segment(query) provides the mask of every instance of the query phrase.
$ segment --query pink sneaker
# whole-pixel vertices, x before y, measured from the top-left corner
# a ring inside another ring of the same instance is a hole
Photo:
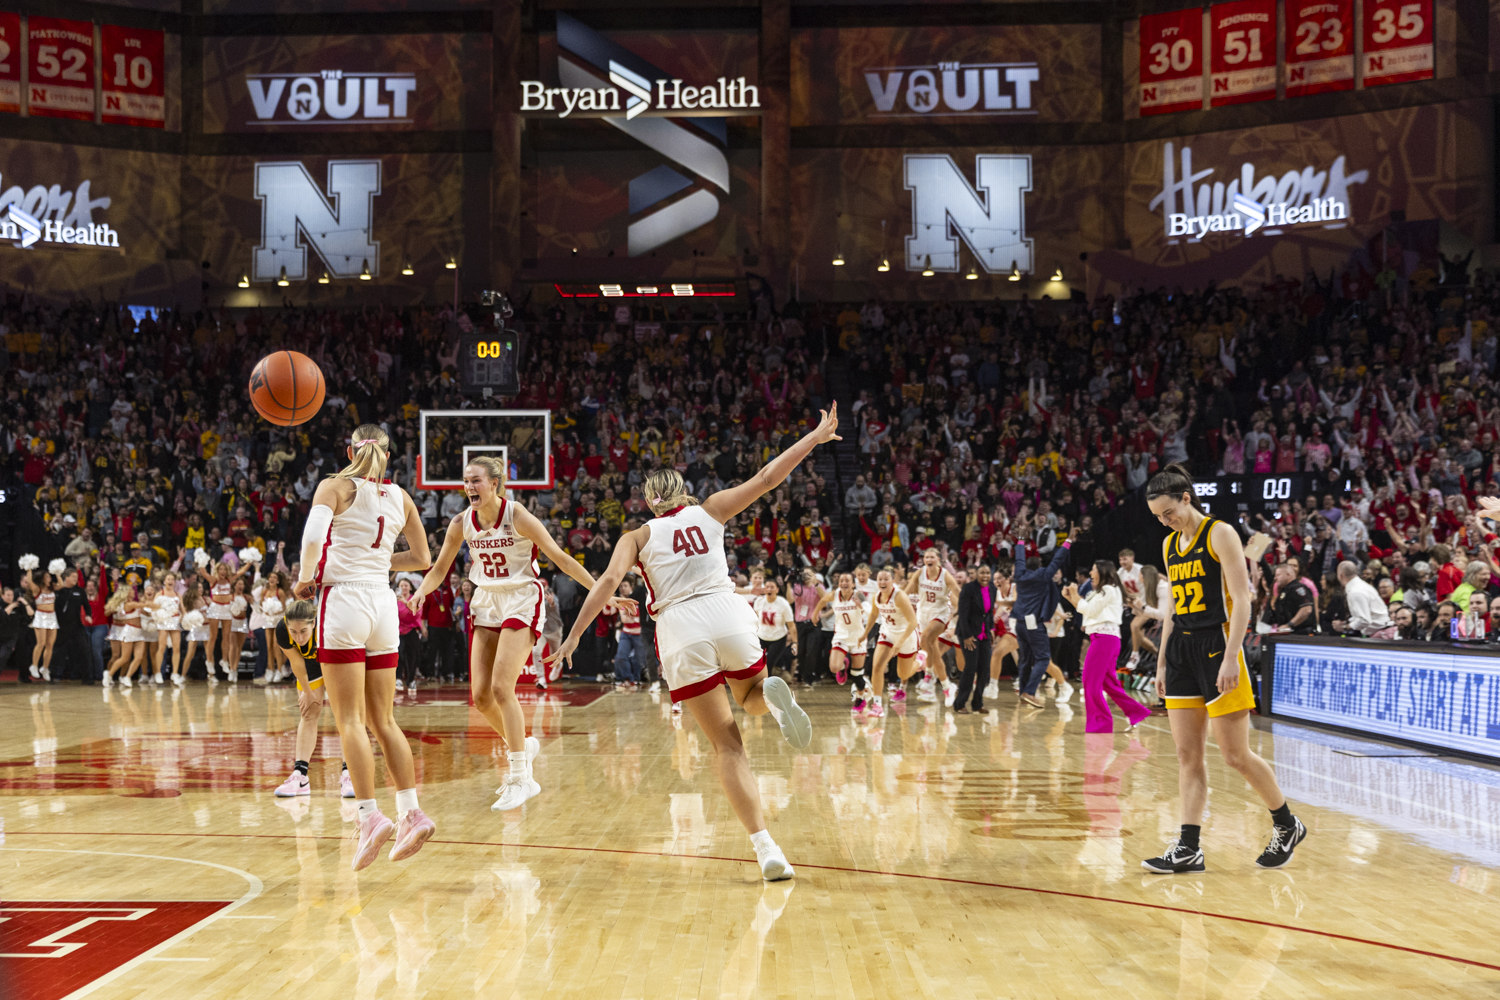
[[[359,836],[358,847],[351,864],[353,871],[361,871],[372,863],[380,849],[395,831],[395,825],[377,809],[365,820],[360,822],[358,828]]]
[[[436,833],[435,825],[419,808],[414,808],[400,819],[396,837],[396,842],[388,856],[389,861],[402,861],[416,854],[425,842]]]
[[[907,700],[907,694],[905,688],[897,688],[891,695],[891,700],[894,702],[903,702]]]
[[[879,718],[885,714],[881,699],[877,697],[872,699],[868,704],[867,713],[869,716]]]
[[[274,796],[278,798],[288,798],[302,796],[310,796],[310,783],[309,778],[294,769],[287,779],[273,792]]]
[[[847,682],[847,671],[842,669],[835,672],[835,680],[836,684],[842,686]]]
[[[353,799],[357,797],[353,787],[351,779],[347,771],[342,771],[341,774],[340,786],[341,798],[346,799]]]
[[[858,698],[853,702],[852,709],[856,714],[860,714],[864,712],[868,703],[864,698]]]

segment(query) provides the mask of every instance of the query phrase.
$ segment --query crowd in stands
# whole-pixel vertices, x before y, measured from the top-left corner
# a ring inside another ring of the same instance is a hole
[[[1476,496],[1500,494],[1500,400],[1495,393],[1500,282],[1476,270],[1466,283],[1377,289],[1353,301],[1328,282],[1280,280],[1264,288],[1159,289],[1093,301],[791,303],[627,305],[603,298],[524,307],[516,320],[531,331],[520,397],[504,405],[553,411],[555,485],[515,495],[551,527],[563,548],[597,574],[619,534],[649,517],[639,486],[655,468],[677,468],[700,498],[748,476],[809,428],[839,394],[844,449],[835,464],[806,462],[779,490],[729,523],[728,571],[747,578],[759,566],[801,614],[815,605],[800,589],[828,586],[836,569],[913,563],[934,546],[952,569],[1009,568],[1017,541],[1045,558],[1068,538],[1088,537],[1162,465],[1184,461],[1198,478],[1259,472],[1314,472],[1318,488],[1242,528],[1267,535],[1254,572],[1263,619],[1277,628],[1413,638],[1486,635],[1500,624],[1494,526],[1476,519]],[[0,307],[9,370],[0,369],[0,479],[40,513],[49,547],[34,570],[7,569],[15,599],[0,602],[0,662],[14,633],[11,670],[31,656],[30,618],[53,554],[78,567],[99,608],[114,591],[174,572],[184,594],[201,560],[239,570],[253,548],[246,590],[261,594],[273,568],[290,572],[315,484],[342,465],[349,429],[370,420],[389,429],[394,481],[412,488],[421,410],[487,405],[457,392],[449,307],[166,311],[155,315],[82,301],[61,308],[12,292]],[[244,389],[250,367],[276,348],[300,349],[320,364],[330,386],[321,412],[305,425],[282,429],[257,418]],[[409,678],[464,673],[465,560],[446,587],[403,627],[413,635]],[[437,550],[444,525],[466,504],[462,492],[413,491]],[[596,646],[579,657],[585,673],[608,673],[624,627],[651,629],[644,622],[600,621]],[[559,583],[554,594],[560,631],[583,601],[575,586]],[[638,680],[651,644],[629,641],[626,674]],[[1116,539],[1155,563],[1158,537]],[[1136,595],[1141,611],[1156,604],[1152,585]]]

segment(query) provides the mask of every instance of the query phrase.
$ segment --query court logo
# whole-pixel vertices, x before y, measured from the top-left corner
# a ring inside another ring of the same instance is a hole
[[[247,74],[245,80],[255,115],[249,125],[313,125],[343,122],[349,123],[394,124],[410,123],[409,102],[417,87],[416,74],[407,72],[348,72],[338,69],[325,69],[315,73],[281,73]]]
[[[1183,146],[1179,157],[1170,141],[1164,144],[1162,188],[1147,206],[1150,211],[1162,210],[1167,238],[1183,238],[1195,243],[1210,233],[1237,232],[1247,237],[1261,231],[1264,236],[1280,235],[1290,226],[1318,225],[1327,228],[1344,228],[1352,219],[1349,188],[1368,180],[1369,170],[1346,173],[1346,157],[1340,153],[1324,171],[1312,166],[1289,170],[1278,176],[1274,171],[1257,178],[1255,164],[1244,162],[1236,179],[1210,181],[1216,174],[1215,167],[1194,171],[1192,148]]]
[[[562,117],[579,110],[606,113],[602,119],[662,156],[666,162],[629,181],[628,255],[633,257],[647,253],[712,222],[718,215],[721,196],[730,192],[730,173],[726,157],[727,129],[722,117],[702,116],[703,111],[759,108],[758,89],[741,78],[731,81],[722,77],[710,84],[690,86],[563,12],[557,12],[558,76],[562,88],[547,88],[535,81],[523,82],[523,111],[549,111]],[[667,119],[661,115],[692,115],[691,124]]]
[[[911,192],[912,233],[905,239],[907,271],[920,271],[929,266],[932,270],[955,273],[960,269],[960,240],[988,274],[1033,271],[1033,240],[1025,237],[1025,195],[1032,187],[1030,155],[983,154],[975,157],[975,186],[971,184],[949,154],[911,154],[904,157],[904,187]]]
[[[372,238],[374,196],[381,194],[381,163],[377,160],[330,161],[327,168],[327,196],[300,161],[256,163],[254,192],[262,207],[261,244],[252,250],[252,281],[278,281],[284,267],[287,280],[307,279],[307,246],[311,246],[334,278],[356,278],[366,271],[373,277],[379,276],[380,243]]]
[[[863,73],[874,108],[870,117],[1036,115],[1037,111],[1033,99],[1033,89],[1040,79],[1038,63],[980,63],[940,62],[924,66],[875,67],[865,69]]]

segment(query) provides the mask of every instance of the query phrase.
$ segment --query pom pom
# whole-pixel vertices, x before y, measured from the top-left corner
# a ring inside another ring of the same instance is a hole
[[[238,556],[241,561],[246,563],[257,564],[261,562],[263,558],[263,554],[257,549],[253,547],[247,547],[238,551]]]
[[[282,614],[284,610],[284,605],[280,600],[274,597],[268,597],[262,602],[261,609],[262,613],[267,617],[274,618]]]
[[[186,612],[182,617],[181,622],[183,629],[192,630],[200,628],[206,623],[206,616],[202,611],[196,610]]]
[[[152,617],[159,628],[168,625],[175,616],[172,609],[165,607],[158,607],[153,613]]]
[[[236,618],[241,617],[246,609],[248,603],[243,595],[236,595],[230,605],[231,615]]]
[[[29,572],[36,569],[41,564],[38,555],[28,553],[21,556],[18,561],[18,566],[24,571]]]
[[[65,559],[59,558],[50,561],[48,565],[48,572],[54,576],[60,575],[67,569],[68,565]]]
[[[199,548],[194,551],[194,561],[196,566],[201,569],[205,569],[211,564],[211,558],[205,549]]]

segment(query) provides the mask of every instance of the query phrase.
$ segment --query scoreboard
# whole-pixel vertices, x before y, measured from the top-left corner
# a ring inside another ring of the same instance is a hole
[[[460,335],[458,347],[459,388],[461,393],[488,396],[514,396],[520,392],[518,368],[518,334],[512,330],[492,331],[476,331]]]
[[[1316,473],[1293,472],[1276,474],[1255,474],[1222,477],[1196,482],[1194,486],[1196,497],[1202,507],[1221,519],[1235,520],[1240,513],[1259,513],[1268,515],[1276,511],[1283,502],[1301,501],[1321,486]]]

